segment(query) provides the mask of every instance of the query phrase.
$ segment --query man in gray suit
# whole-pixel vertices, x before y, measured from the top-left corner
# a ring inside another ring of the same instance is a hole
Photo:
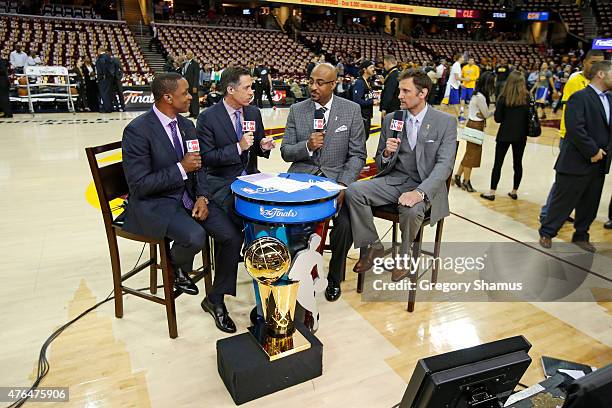
[[[281,147],[281,154],[284,161],[292,163],[288,171],[321,175],[334,180],[338,183],[347,186],[356,180],[365,163],[366,155],[364,128],[359,105],[353,102],[333,95],[337,79],[335,67],[329,64],[320,64],[313,69],[309,79],[310,99],[291,106]],[[325,295],[328,301],[336,301],[341,295],[340,282],[344,271],[347,254],[352,242],[350,217],[344,201],[344,189],[338,197],[339,212],[333,221],[334,227],[330,236],[330,242],[332,254],[329,266],[328,285]],[[314,130],[315,110],[324,120],[325,125],[323,131]]]
[[[387,115],[384,119],[376,157],[379,173],[371,180],[359,181],[350,185],[346,194],[348,201],[355,247],[362,249],[360,258],[354,268],[356,273],[364,273],[372,267],[375,258],[384,257],[384,250],[375,228],[371,207],[398,203],[400,226],[402,237],[402,255],[408,255],[410,246],[418,232],[426,211],[431,209],[431,225],[449,214],[448,193],[445,183],[453,168],[456,148],[457,124],[455,118],[427,105],[428,95],[434,85],[424,72],[409,70],[399,74],[400,103],[402,111]],[[410,271],[395,267],[392,273],[392,280],[398,281],[406,277]]]

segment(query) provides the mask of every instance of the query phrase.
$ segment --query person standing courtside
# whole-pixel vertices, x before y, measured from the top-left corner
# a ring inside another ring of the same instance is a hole
[[[431,209],[431,225],[449,214],[448,192],[446,186],[446,181],[453,169],[456,148],[457,122],[455,118],[428,105],[427,100],[433,84],[425,72],[406,70],[399,75],[401,108],[406,110],[401,112],[403,127],[392,129],[395,114],[389,114],[385,117],[375,159],[379,172],[373,179],[357,181],[349,186],[346,193],[349,206],[353,237],[356,248],[361,248],[361,256],[353,270],[358,273],[364,273],[372,267],[375,259],[384,257],[384,249],[376,231],[371,207],[398,203],[399,216],[402,238],[401,255],[409,255],[409,249],[419,230],[427,210]],[[392,281],[399,281],[409,275],[409,270],[394,268],[392,272]]]
[[[10,101],[9,90],[10,92],[10,84],[8,72],[8,66],[9,64],[5,57],[4,51],[0,57],[0,111],[2,114],[1,118],[10,118],[13,116]]]
[[[189,91],[192,97],[189,109],[189,116],[192,118],[197,118],[199,113],[199,83],[200,67],[198,63],[194,58],[194,54],[191,50],[186,53],[186,61],[182,67],[182,74],[189,84]]]
[[[371,77],[375,74],[375,66],[371,61],[367,60],[362,62],[359,68],[360,76],[356,81],[353,90],[352,100],[360,105],[361,110],[361,114],[363,121],[366,140],[368,139],[370,132],[371,122],[373,115],[373,107],[374,103],[371,86],[369,82]]]
[[[221,91],[224,95],[222,101],[203,111],[197,121],[197,133],[202,145],[202,155],[209,185],[211,201],[224,210],[238,226],[242,226],[242,220],[234,213],[233,204],[233,197],[230,186],[239,175],[257,173],[257,156],[268,158],[270,150],[275,147],[273,139],[264,137],[264,127],[260,111],[256,107],[249,104],[253,96],[252,83],[252,78],[247,69],[239,67],[232,67],[224,70],[221,76]],[[244,131],[243,126],[246,121],[254,122],[255,126],[254,131]]]
[[[15,48],[10,54],[10,65],[14,70],[16,74],[24,74],[24,69],[27,65],[28,55],[22,50],[22,46],[18,43]]]
[[[264,63],[263,58],[259,58],[256,62],[257,62],[257,66],[254,70],[254,75],[256,79],[255,88],[255,97],[256,103],[259,108],[263,108],[263,102],[262,100],[264,91],[267,97],[271,108],[275,107],[274,105],[271,92],[272,86],[272,82],[271,77],[270,70]]]
[[[114,66],[113,73],[112,85],[113,93],[113,105],[117,100],[118,104],[117,111],[125,112],[125,105],[123,91],[123,87],[122,83],[123,73],[120,60],[117,56],[112,58],[113,68]]]
[[[596,248],[589,241],[589,228],[596,216],[602,193],[605,176],[610,171],[612,144],[611,120],[612,100],[612,61],[601,61],[593,64],[590,71],[591,83],[583,90],[577,92],[568,100],[565,119],[566,131],[565,139],[555,166],[556,174],[555,187],[548,212],[539,230],[541,247],[551,248],[551,239],[556,236],[559,230],[573,209],[576,209],[572,242],[588,252],[595,252]]]
[[[384,118],[388,113],[392,113],[400,109],[400,103],[398,98],[399,92],[399,84],[398,80],[399,70],[397,66],[397,61],[395,56],[391,55],[385,55],[383,62],[386,74],[384,79],[383,88],[380,98],[380,106],[381,118]]]
[[[281,146],[281,155],[284,161],[292,163],[288,172],[306,173],[325,176],[346,187],[356,180],[365,163],[366,158],[365,135],[359,104],[333,95],[337,79],[336,68],[330,64],[324,63],[316,66],[312,71],[309,80],[310,99],[292,105],[288,115],[284,137]],[[333,221],[334,227],[330,234],[331,258],[329,265],[328,284],[325,294],[327,301],[335,301],[341,296],[341,283],[346,264],[346,257],[351,245],[352,237],[350,218],[344,199],[344,189],[337,198],[339,211]],[[324,117],[324,131],[314,130],[315,110]]]
[[[224,332],[232,333],[237,330],[224,304],[224,295],[235,295],[237,269],[242,239],[240,230],[235,227],[224,212],[209,200],[208,185],[200,153],[188,151],[186,141],[197,140],[196,131],[191,121],[179,114],[188,111],[191,98],[188,82],[177,73],[164,73],[155,77],[151,86],[155,102],[152,109],[133,120],[124,130],[122,149],[124,170],[129,189],[129,196],[123,229],[130,232],[160,239],[166,237],[173,241],[170,255],[174,273],[174,287],[187,294],[198,295],[198,288],[188,275],[193,269],[194,256],[205,247],[206,234],[210,234],[219,245],[219,249],[215,253],[215,275],[212,289],[202,302],[202,308],[213,316],[216,326]]]
[[[106,48],[99,48],[98,58],[95,63],[96,75],[99,87],[100,95],[102,102],[100,109],[100,113],[113,113],[113,103],[112,105],[113,94],[112,85],[114,81],[114,66],[110,57],[107,52]]]

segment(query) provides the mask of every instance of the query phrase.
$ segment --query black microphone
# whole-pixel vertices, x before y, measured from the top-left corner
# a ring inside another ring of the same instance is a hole
[[[326,127],[324,113],[322,109],[315,109],[313,128],[316,131],[324,131]]]
[[[398,138],[398,133],[403,131],[404,124],[403,117],[403,111],[399,110],[395,112],[390,124],[390,128],[393,132],[393,136],[394,138]]]

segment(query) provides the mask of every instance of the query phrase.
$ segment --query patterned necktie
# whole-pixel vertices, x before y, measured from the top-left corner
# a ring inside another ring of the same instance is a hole
[[[243,135],[243,131],[240,111],[235,111],[235,115],[236,119],[235,124],[235,129],[237,137],[238,142],[242,139]]]
[[[409,125],[407,131],[408,132],[407,136],[409,144],[412,150],[414,150],[416,145],[417,137],[417,119],[413,117],[409,120]]]
[[[177,128],[177,124],[176,120],[169,123],[170,126],[173,145],[177,158],[179,162],[183,159],[184,155],[181,142],[178,136]],[[186,190],[183,192],[182,201],[184,207],[190,210],[194,208],[194,202],[189,196]]]

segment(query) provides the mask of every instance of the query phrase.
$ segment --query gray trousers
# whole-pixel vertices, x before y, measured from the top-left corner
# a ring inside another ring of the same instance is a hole
[[[385,177],[359,181],[351,184],[346,191],[346,198],[349,203],[349,209],[354,243],[356,248],[363,248],[378,241],[379,237],[373,219],[372,207],[398,203],[398,200],[402,193],[397,186],[387,184]],[[401,254],[409,254],[409,249],[420,228],[426,212],[430,207],[429,203],[421,202],[412,207],[399,206],[399,223],[402,237]],[[415,181],[414,188],[419,185]]]

